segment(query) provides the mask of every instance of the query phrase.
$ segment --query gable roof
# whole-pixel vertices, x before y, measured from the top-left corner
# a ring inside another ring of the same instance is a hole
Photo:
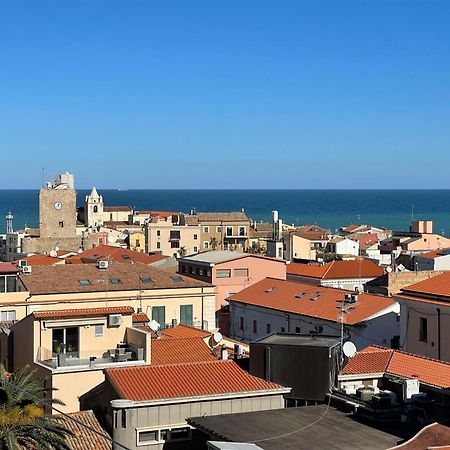
[[[53,416],[55,420],[59,422],[72,431],[73,435],[65,437],[65,442],[71,450],[112,450],[112,443],[111,439],[104,429],[100,425],[93,412],[91,411],[81,411],[79,412],[71,413],[66,417],[58,415]],[[104,435],[106,438],[102,438],[99,434]],[[98,433],[93,432],[94,430]],[[70,420],[71,418],[75,420]]]
[[[0,274],[14,274],[18,273],[18,269],[16,265],[10,262],[0,262]]]
[[[103,212],[128,212],[132,210],[131,206],[104,206],[103,210],[105,211]]]
[[[411,299],[426,302],[434,302],[442,304],[448,303],[450,299],[450,272],[444,272],[443,274],[432,277],[401,289],[400,297],[410,298],[408,297],[419,297],[424,296],[429,298],[413,298]],[[437,298],[434,301],[433,296]],[[447,299],[442,299],[442,297],[446,297]]]
[[[35,311],[31,314],[36,318],[41,319],[63,319],[74,318],[89,317],[104,316],[112,314],[118,314],[129,315],[134,313],[134,309],[129,306],[119,306],[117,307],[86,308],[78,309],[47,310],[45,311]]]
[[[358,278],[375,278],[384,274],[384,270],[382,268],[372,261],[364,258],[359,258],[352,261],[339,261],[335,260],[320,266],[296,263],[292,263],[287,266],[287,274],[319,279],[335,279]]]
[[[171,289],[193,287],[204,287],[211,286],[211,284],[191,278],[173,274],[168,271],[140,263],[128,264],[121,264],[113,263],[105,270],[101,270],[94,264],[66,264],[51,266],[34,266],[32,273],[19,275],[22,282],[31,295],[50,294],[81,293],[113,291]],[[89,283],[82,284],[79,280],[88,280]],[[110,281],[115,279],[121,280],[117,284]],[[147,278],[150,282],[144,282]]]
[[[151,365],[162,365],[201,362],[217,360],[212,353],[210,348],[206,345],[202,338],[198,337],[192,337],[188,338],[154,339],[151,346]]]
[[[92,248],[73,256],[66,258],[66,264],[85,263],[94,263],[100,260],[107,260],[119,263],[131,263],[140,262],[144,264],[153,264],[154,262],[166,259],[167,257],[160,255],[150,255],[140,252],[118,247],[106,245],[102,245]]]
[[[231,296],[227,300],[276,310],[336,322],[340,315],[339,307],[347,294],[356,292],[332,288],[272,278],[267,278]],[[357,303],[349,304],[350,308],[345,315],[345,323],[349,325],[360,323],[381,312],[396,305],[395,301],[390,298],[364,293],[359,293]]]
[[[63,262],[60,258],[56,257],[52,257],[47,255],[39,254],[34,254],[36,255],[32,255],[22,258],[23,259],[17,261],[16,264],[18,264],[18,261],[22,261],[25,260],[28,266],[40,266],[45,265],[62,264]]]
[[[405,352],[377,346],[371,346],[360,351],[352,358],[348,362],[340,374],[347,375],[373,373],[379,373],[383,372],[387,374],[410,379],[414,378],[425,384],[446,389],[450,388],[450,363]]]
[[[210,212],[198,213],[191,215],[186,215],[185,217],[186,223],[191,223],[214,222],[238,222],[242,221],[249,222],[249,219],[244,212],[237,212],[233,211],[231,212]]]
[[[253,376],[239,367],[234,361],[228,360],[213,361],[182,364],[162,365],[156,366],[152,365],[121,368],[106,369],[106,378],[111,384],[120,398],[136,401],[140,401],[214,395],[260,391],[287,390],[279,385]]]

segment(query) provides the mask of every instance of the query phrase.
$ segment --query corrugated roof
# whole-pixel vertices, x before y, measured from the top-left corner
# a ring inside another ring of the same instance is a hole
[[[21,274],[20,278],[26,289],[33,295],[57,293],[81,293],[115,291],[144,290],[212,286],[208,283],[179,275],[175,278],[170,272],[141,263],[127,264],[112,263],[106,270],[98,269],[95,264],[66,264],[51,266],[34,266],[31,274]],[[89,283],[79,281],[88,279]],[[110,280],[121,280],[115,283]],[[149,279],[148,283],[142,281]]]
[[[375,346],[371,346],[359,352],[350,360],[343,370],[341,374],[346,375],[384,372],[388,374],[410,379],[418,379],[420,382],[442,388],[450,388],[450,363],[421,356],[401,351]]]
[[[213,395],[281,389],[282,387],[274,383],[263,380],[253,376],[243,370],[232,360],[225,361],[215,361],[181,364],[153,366],[139,366],[106,370],[106,378],[110,381],[120,398],[139,401]]]
[[[200,337],[192,337],[190,338],[182,338],[158,339],[152,340],[151,351],[151,365],[162,365],[200,362],[217,360],[212,354],[211,350]]]
[[[228,300],[257,306],[321,319],[336,322],[340,315],[339,305],[344,299],[346,293],[356,294],[351,291],[282,280],[273,278],[267,278],[231,296]],[[345,315],[345,324],[353,325],[364,321],[375,314],[395,305],[395,301],[389,298],[365,293],[359,293],[357,303],[349,304],[348,311]]]
[[[39,319],[61,319],[81,317],[87,317],[104,316],[112,314],[120,314],[129,315],[134,313],[134,309],[129,306],[120,306],[116,307],[89,308],[75,309],[50,310],[44,311],[33,311],[33,316]]]

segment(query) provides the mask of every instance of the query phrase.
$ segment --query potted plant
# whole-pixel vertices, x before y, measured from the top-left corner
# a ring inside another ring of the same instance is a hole
[[[65,345],[64,343],[57,343],[56,347],[55,345],[55,350],[57,357],[57,365],[58,367],[63,366],[65,366],[66,360],[66,354],[64,353]]]

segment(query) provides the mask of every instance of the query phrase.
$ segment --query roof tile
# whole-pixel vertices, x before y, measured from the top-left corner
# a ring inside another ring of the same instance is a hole
[[[128,315],[133,314],[134,310],[131,306],[118,306],[116,307],[88,308],[78,309],[49,310],[43,311],[33,311],[33,316],[39,319],[61,319],[81,317],[86,317],[103,316],[113,314],[121,314]]]

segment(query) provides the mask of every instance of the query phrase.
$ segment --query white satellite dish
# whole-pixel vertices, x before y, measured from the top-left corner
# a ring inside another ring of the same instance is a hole
[[[214,342],[217,344],[221,342],[223,338],[222,334],[218,331],[214,333],[212,337],[213,337]]]
[[[389,266],[386,268],[386,270],[389,274],[390,273],[394,270]]]
[[[350,341],[348,341],[344,343],[343,348],[343,352],[346,357],[351,358],[357,353],[357,349],[354,343]]]
[[[152,320],[149,325],[152,331],[156,332],[155,333],[160,329],[160,325],[156,320]]]
[[[53,257],[57,257],[57,253],[56,250],[51,250],[49,253],[50,256]]]

